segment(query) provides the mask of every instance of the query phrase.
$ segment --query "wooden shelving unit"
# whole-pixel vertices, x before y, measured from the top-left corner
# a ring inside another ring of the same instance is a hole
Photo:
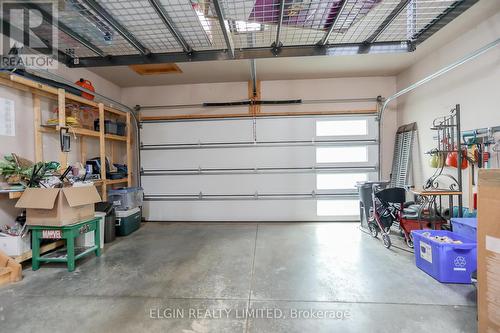
[[[87,159],[94,156],[87,156],[89,145],[98,143],[99,156],[103,162],[107,156],[111,163],[115,163],[115,145],[125,145],[126,153],[126,162],[128,169],[128,178],[112,180],[106,179],[105,162],[101,163],[101,179],[94,182],[96,186],[100,187],[103,200],[106,200],[108,187],[117,185],[132,186],[132,147],[130,114],[67,92],[63,89],[57,88],[15,75],[0,74],[0,84],[16,89],[32,93],[33,103],[33,113],[35,136],[35,162],[44,161],[43,144],[44,134],[54,135],[59,133],[60,128],[69,127],[69,133],[79,137],[80,161],[83,165]],[[85,107],[98,113],[100,122],[99,131],[78,127],[70,127],[66,125],[66,105],[71,104]],[[57,111],[58,123],[54,126],[49,126],[42,123],[42,114],[41,103],[42,97],[57,102]],[[104,121],[111,118],[126,122],[126,136],[121,136],[105,133]],[[63,169],[68,165],[68,153],[59,152],[59,161]],[[8,196],[13,199],[21,196],[20,191]],[[53,149],[61,150],[58,146]],[[95,138],[90,141],[86,138]],[[106,147],[110,147],[109,152]],[[72,146],[74,150],[74,141]]]

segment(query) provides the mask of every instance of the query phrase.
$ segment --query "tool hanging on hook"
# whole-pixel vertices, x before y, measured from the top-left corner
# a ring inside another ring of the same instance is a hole
[[[61,127],[60,130],[60,144],[61,152],[70,152],[71,150],[71,137],[69,132],[69,128],[65,127]]]

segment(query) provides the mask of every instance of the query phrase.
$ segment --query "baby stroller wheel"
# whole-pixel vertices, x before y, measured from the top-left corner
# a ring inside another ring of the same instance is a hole
[[[414,246],[413,239],[411,235],[409,235],[407,239],[405,236],[405,240],[406,244],[409,248],[414,248]]]
[[[390,236],[387,234],[383,234],[382,237],[383,242],[384,246],[388,249],[391,247],[391,243]]]
[[[370,232],[371,236],[375,238],[377,238],[378,234],[378,228],[376,224],[372,222],[368,224],[368,225]]]

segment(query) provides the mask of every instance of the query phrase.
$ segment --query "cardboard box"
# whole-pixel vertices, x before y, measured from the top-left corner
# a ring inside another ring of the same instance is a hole
[[[3,233],[0,233],[0,250],[7,254],[9,256],[18,256],[23,254],[31,249],[31,235],[29,232],[23,236],[25,237],[18,236],[14,236]]]
[[[484,333],[500,332],[500,169],[479,169],[478,197],[478,226],[477,230],[478,240],[478,321],[479,319],[478,332]]]
[[[94,207],[94,203],[101,201],[101,198],[95,186],[87,186],[83,187],[45,188],[27,188],[17,203],[16,208],[26,208],[27,225],[60,226],[67,225],[88,219],[93,218],[95,213]]]

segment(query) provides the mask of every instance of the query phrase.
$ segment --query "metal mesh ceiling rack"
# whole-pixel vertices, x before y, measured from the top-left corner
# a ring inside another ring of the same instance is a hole
[[[57,19],[52,20],[59,30],[58,47],[62,61],[73,67],[104,66],[212,60],[247,59],[277,57],[376,53],[411,52],[422,42],[470,7],[479,0],[68,0],[59,2]]]

